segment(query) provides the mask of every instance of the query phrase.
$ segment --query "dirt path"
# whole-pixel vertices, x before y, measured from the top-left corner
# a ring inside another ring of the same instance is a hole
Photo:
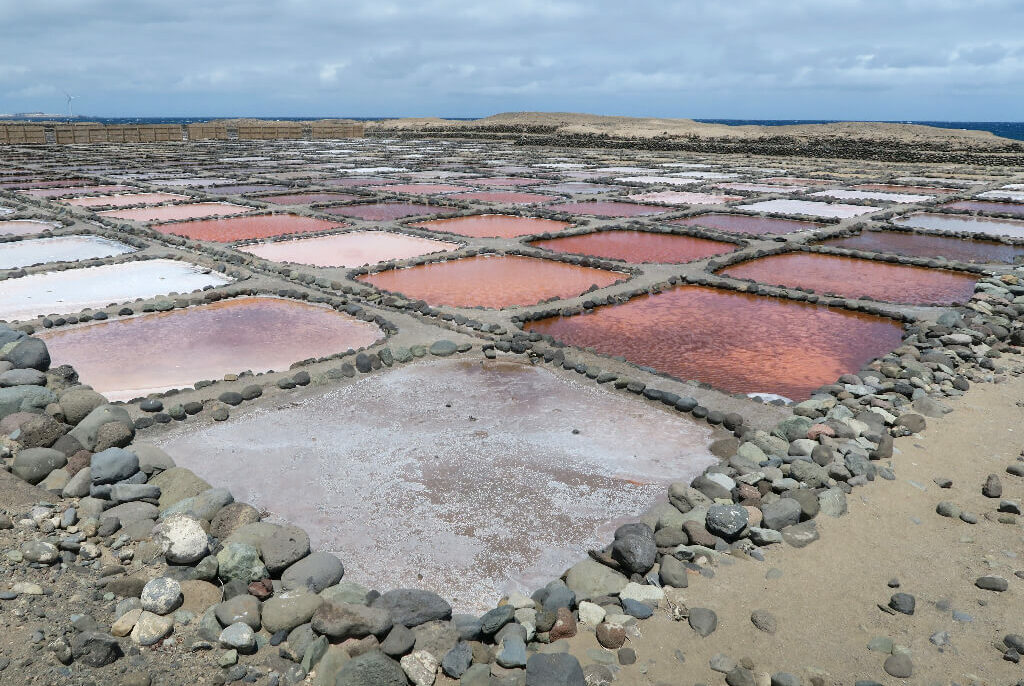
[[[983,497],[981,490],[988,473],[998,474],[1003,484],[1003,498],[1019,501],[1024,497],[1024,480],[1005,473],[1024,447],[1024,375],[999,384],[978,385],[955,404],[955,412],[942,419],[930,419],[925,434],[897,439],[893,460],[897,478],[894,482],[879,480],[855,491],[848,498],[850,513],[839,519],[819,516],[821,539],[802,551],[781,544],[766,552],[767,562],[739,561],[716,567],[714,580],[692,575],[685,597],[689,607],[709,607],[718,614],[719,630],[703,640],[684,622],[675,622],[661,609],[655,619],[641,623],[644,636],[627,642],[639,654],[636,664],[620,668],[615,684],[721,684],[724,676],[709,669],[709,658],[720,652],[737,661],[749,657],[756,672],[791,672],[810,684],[813,676],[823,677],[822,684],[851,685],[858,680],[874,680],[884,684],[1015,683],[1024,675],[1024,667],[1004,660],[993,644],[1009,633],[1024,633],[1024,581],[1013,573],[1024,568],[1020,517],[1013,525],[993,521],[1000,500]],[[911,679],[896,679],[882,671],[887,654],[866,648],[874,637],[885,637],[910,650],[915,671]],[[572,641],[572,650],[584,665],[594,663],[601,651],[614,662],[615,654],[598,647],[593,631],[581,631]],[[888,614],[879,609],[897,590],[917,596],[915,615]],[[946,499],[979,516],[976,525],[936,515],[936,505]],[[1009,580],[1009,590],[1001,593],[977,589],[973,582],[982,575],[997,575]],[[757,630],[749,618],[753,610],[767,610],[777,619],[775,635]],[[940,648],[928,639],[943,630],[949,634],[949,644]],[[940,489],[932,480],[938,476],[953,480],[952,488]],[[970,621],[954,621],[953,611],[969,614]],[[1010,369],[1020,366],[1020,358],[1006,361]],[[886,584],[896,577],[900,583],[898,590]]]

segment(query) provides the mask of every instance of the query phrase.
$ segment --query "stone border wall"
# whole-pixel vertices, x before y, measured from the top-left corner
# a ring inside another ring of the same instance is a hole
[[[360,122],[343,122],[328,120],[309,122],[274,121],[237,123],[234,127],[222,122],[213,122],[190,124],[144,124],[58,123],[0,123],[0,145],[20,145],[118,143],[144,143],[209,140],[301,140],[364,137],[364,124]]]

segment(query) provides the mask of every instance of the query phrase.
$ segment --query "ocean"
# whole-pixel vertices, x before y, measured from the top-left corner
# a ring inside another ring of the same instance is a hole
[[[989,131],[999,136],[1011,139],[1024,141],[1024,122],[980,122],[972,121],[962,122],[940,121],[887,121],[886,123],[918,124],[950,129]],[[77,122],[95,122],[107,124],[185,124],[202,122],[230,117],[153,117],[119,118],[77,116],[73,119]],[[732,125],[755,125],[770,126],[835,123],[848,120],[809,120],[705,119],[701,118],[694,121]],[[285,121],[306,121],[322,117],[249,117],[255,119],[261,119]],[[395,117],[348,117],[340,116],[336,118],[350,119],[358,121],[373,121]],[[16,121],[41,121],[54,122],[63,120],[51,118],[38,119],[27,117]],[[453,120],[471,121],[477,118],[446,117]]]

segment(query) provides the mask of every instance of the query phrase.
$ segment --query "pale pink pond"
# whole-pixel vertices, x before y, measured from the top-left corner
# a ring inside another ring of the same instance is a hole
[[[93,196],[92,197],[70,198],[60,200],[61,203],[86,208],[103,206],[112,207],[126,207],[136,205],[152,205],[171,202],[189,200],[191,196],[170,193],[154,192],[139,193]]]
[[[654,215],[669,212],[667,208],[650,205],[612,201],[580,201],[578,202],[567,202],[548,205],[549,209],[575,215],[586,215],[610,217],[625,217]]]
[[[54,198],[71,195],[76,195],[92,193],[112,193],[136,190],[134,187],[122,185],[95,185],[93,186],[72,186],[60,188],[33,189],[22,191],[23,194],[40,199]]]
[[[470,237],[483,238],[492,237],[511,238],[548,232],[557,232],[571,225],[567,222],[537,218],[495,214],[483,214],[460,217],[448,218],[410,224],[414,227],[457,234]]]
[[[328,236],[279,241],[239,247],[240,251],[249,253],[267,260],[296,263],[324,267],[353,267],[385,261],[415,257],[436,252],[450,251],[459,248],[459,244],[383,231],[352,231],[347,233]]]
[[[661,191],[655,192],[628,195],[627,198],[636,202],[649,202],[673,205],[685,205],[689,204],[704,205],[711,205],[722,204],[743,199],[741,196],[726,195],[676,191]]]
[[[234,215],[254,211],[249,207],[230,203],[214,202],[201,202],[197,203],[174,205],[168,205],[140,208],[112,210],[99,212],[100,215],[115,218],[143,222],[181,220],[198,218]]]
[[[29,235],[56,228],[61,225],[55,223],[36,220],[9,220],[5,221],[0,221],[0,235]]]
[[[809,289],[819,293],[832,293],[851,298],[870,297],[878,300],[912,304],[951,304],[965,302],[973,293],[977,276],[964,272],[894,264],[871,260],[820,254],[799,252],[781,254],[758,258],[728,267],[720,272],[724,275],[753,280],[768,284]]]
[[[949,203],[941,206],[949,209],[966,210],[988,213],[997,213],[1024,216],[1024,203],[1020,203],[989,201],[968,200]]]
[[[317,180],[319,184],[338,187],[350,187],[375,186],[395,183],[395,179],[364,177],[348,177],[350,178],[328,179]]]
[[[950,231],[977,234],[1002,235],[1019,238],[1024,238],[1024,221],[1009,219],[999,219],[986,217],[952,214],[919,213],[900,218],[893,219],[891,223],[908,227]]]
[[[547,182],[549,180],[532,178],[506,177],[493,177],[489,178],[473,178],[465,179],[465,182],[475,185],[493,187],[510,187],[539,185]]]
[[[113,400],[125,400],[155,392],[188,386],[199,380],[221,378],[224,374],[245,371],[287,370],[290,364],[301,359],[326,356],[369,345],[385,336],[378,326],[323,306],[272,297],[244,297],[185,309],[89,324],[42,333],[55,364],[71,364],[83,381]]]
[[[358,218],[370,221],[388,221],[413,216],[450,214],[458,212],[457,208],[442,206],[396,202],[383,202],[372,204],[364,204],[322,208],[322,212],[337,215]]]
[[[327,192],[311,192],[309,193],[301,193],[266,196],[261,196],[255,199],[265,202],[280,205],[299,205],[316,203],[335,202],[345,202],[359,199],[361,196],[347,193]]]
[[[421,299],[431,304],[464,307],[502,308],[517,305],[531,305],[549,298],[570,298],[581,294],[593,285],[603,287],[627,278],[626,274],[543,259],[516,255],[485,255],[419,265],[401,269],[393,269],[360,276],[356,278],[383,290],[401,293],[410,298]]]
[[[322,231],[347,226],[342,222],[289,214],[263,214],[209,219],[176,223],[157,227],[159,231],[193,239],[224,243],[233,241],[266,238],[274,236]]]
[[[663,497],[667,482],[691,479],[715,460],[709,449],[711,429],[686,417],[520,361],[430,360],[387,370],[325,392],[310,392],[236,414],[228,423],[204,426],[175,426],[153,440],[177,460],[206,480],[230,488],[234,496],[308,531],[314,548],[335,552],[345,563],[345,578],[382,590],[410,586],[430,589],[452,600],[456,611],[483,612],[512,590],[529,593],[608,541],[618,523],[641,514]]]

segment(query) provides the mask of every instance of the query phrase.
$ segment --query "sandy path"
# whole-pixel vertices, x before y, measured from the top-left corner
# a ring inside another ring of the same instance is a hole
[[[838,519],[820,516],[821,539],[802,551],[780,545],[767,551],[767,562],[739,561],[716,567],[714,580],[692,575],[686,604],[713,608],[719,616],[719,629],[703,640],[684,623],[675,623],[660,610],[654,619],[642,622],[643,637],[628,643],[638,652],[637,664],[622,668],[615,684],[721,684],[724,676],[709,669],[709,659],[718,652],[737,660],[750,657],[759,672],[787,671],[800,676],[807,685],[813,675],[824,676],[824,684],[847,684],[867,678],[884,683],[1015,683],[1024,673],[1024,667],[1005,661],[992,645],[1007,633],[1024,633],[1024,581],[1013,574],[1024,567],[1021,524],[1007,525],[986,518],[1000,503],[980,494],[987,473],[1000,474],[1004,497],[1019,501],[1024,495],[1024,480],[1004,473],[1024,445],[1023,377],[1010,377],[1007,383],[978,385],[955,404],[956,412],[940,420],[930,420],[925,435],[896,439],[896,482],[879,481],[857,490],[849,497],[850,514]],[[912,651],[915,675],[907,681],[890,677],[882,670],[886,654],[867,650],[867,643],[875,636],[885,636]],[[896,576],[903,591],[917,596],[915,615],[888,615],[877,608],[895,592],[886,583]],[[940,500],[949,500],[980,516],[976,526],[938,516],[934,509]],[[592,632],[583,630],[572,641],[572,650],[584,665],[593,663],[597,643]],[[974,588],[974,579],[987,573],[1002,576],[1011,582],[1008,592],[997,593]],[[753,609],[768,610],[778,619],[776,634],[762,633],[750,623]],[[951,644],[941,651],[928,641],[932,633],[948,630]],[[953,487],[945,491],[932,482],[937,475],[953,479]],[[974,620],[964,624],[951,619],[954,609],[969,614]],[[782,577],[769,581],[765,573],[776,567]],[[940,600],[949,603],[946,611],[935,607]],[[1013,369],[1021,360],[1005,359]]]

